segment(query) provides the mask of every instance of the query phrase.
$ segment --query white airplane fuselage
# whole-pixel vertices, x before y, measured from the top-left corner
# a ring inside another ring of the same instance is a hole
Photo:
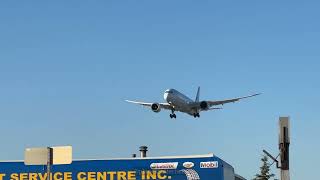
[[[190,114],[198,113],[200,111],[195,108],[191,108],[191,105],[196,102],[194,101],[185,95],[174,89],[167,89],[164,93],[164,99],[167,103],[171,104],[174,108],[176,110]]]

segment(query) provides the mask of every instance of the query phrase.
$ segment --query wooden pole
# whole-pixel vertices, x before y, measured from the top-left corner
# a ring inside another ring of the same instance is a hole
[[[51,168],[52,163],[53,165],[53,156],[52,158],[53,154],[53,149],[51,147],[47,147],[48,152],[47,159],[47,180],[50,180]]]
[[[280,171],[281,176],[281,180],[290,180],[289,165],[289,154],[290,136],[290,126],[289,117],[280,117],[279,120],[279,146],[281,162],[281,173]]]

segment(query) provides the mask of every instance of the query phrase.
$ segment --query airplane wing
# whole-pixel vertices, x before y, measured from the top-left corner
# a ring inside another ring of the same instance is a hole
[[[151,106],[153,103],[142,102],[136,101],[126,100],[126,102],[137,104],[147,107],[151,107]],[[171,110],[172,108],[172,106],[168,103],[159,103],[161,108]]]
[[[229,103],[233,103],[238,101],[242,99],[253,97],[262,94],[260,93],[256,94],[252,94],[254,95],[247,96],[236,98],[223,100],[211,101],[207,101],[209,107],[213,106],[222,105]]]

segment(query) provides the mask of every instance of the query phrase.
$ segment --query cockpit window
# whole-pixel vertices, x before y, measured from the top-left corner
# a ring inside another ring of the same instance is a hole
[[[169,89],[164,92],[166,93],[173,93],[173,90]]]

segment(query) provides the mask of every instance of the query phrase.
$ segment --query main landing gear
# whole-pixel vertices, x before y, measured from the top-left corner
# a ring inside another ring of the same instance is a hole
[[[176,114],[170,114],[170,118],[176,118]]]
[[[198,117],[199,119],[200,115],[199,113],[195,113],[193,114],[194,118]]]
[[[176,114],[174,113],[174,109],[171,110],[172,113],[170,114],[170,118],[176,118]]]

